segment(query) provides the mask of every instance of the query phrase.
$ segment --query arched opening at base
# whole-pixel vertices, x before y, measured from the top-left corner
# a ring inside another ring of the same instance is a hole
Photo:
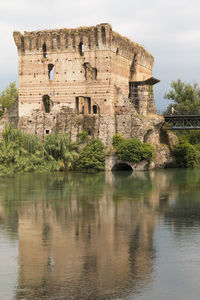
[[[126,163],[118,163],[113,166],[112,171],[133,171],[132,167],[128,164]]]

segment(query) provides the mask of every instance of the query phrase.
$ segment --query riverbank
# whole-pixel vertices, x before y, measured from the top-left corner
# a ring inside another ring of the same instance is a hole
[[[146,170],[158,167],[163,168],[163,166],[172,167],[194,167],[198,165],[200,160],[200,146],[199,142],[200,132],[179,134],[179,143],[173,143],[170,148],[167,144],[155,144],[143,143],[135,138],[127,139],[118,134],[113,136],[111,147],[105,149],[104,145],[101,140],[90,136],[86,130],[78,135],[76,142],[71,142],[70,134],[54,131],[47,135],[43,141],[34,135],[25,133],[18,129],[13,128],[12,124],[7,124],[4,129],[0,143],[0,174],[5,174],[34,172],[41,173],[57,171],[77,171],[88,172],[126,170]],[[177,136],[175,140],[173,134],[173,139],[177,142]],[[167,133],[168,138],[171,133]]]

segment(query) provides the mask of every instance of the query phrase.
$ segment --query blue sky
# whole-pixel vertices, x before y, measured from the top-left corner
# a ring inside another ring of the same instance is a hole
[[[14,30],[22,31],[28,31],[40,29],[49,29],[67,27],[75,27],[83,25],[94,25],[107,22],[111,24],[114,30],[122,34],[143,45],[155,57],[155,64],[153,72],[154,77],[158,78],[162,81],[154,87],[157,110],[161,110],[168,105],[168,101],[163,99],[163,94],[170,89],[170,82],[179,78],[185,81],[197,81],[200,85],[200,4],[199,0],[139,0],[125,0],[121,1],[115,0],[75,0],[71,1],[67,0],[7,0],[0,3],[0,10],[1,14],[0,23],[0,45],[1,53],[0,68],[1,72],[0,81],[0,91],[6,87],[11,81],[17,81],[17,51],[13,39],[12,34]]]

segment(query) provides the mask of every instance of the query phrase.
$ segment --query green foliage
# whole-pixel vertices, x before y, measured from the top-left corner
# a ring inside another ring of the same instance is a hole
[[[150,144],[144,143],[136,139],[124,139],[122,143],[121,143],[117,146],[116,151],[118,159],[129,162],[136,163],[140,162],[144,160],[145,160],[149,163],[150,163],[153,157],[154,152],[154,148]]]
[[[5,108],[9,109],[13,104],[15,100],[18,96],[18,91],[16,85],[16,83],[15,82],[11,82],[9,86],[0,93],[0,104],[2,104],[2,107]]]
[[[163,98],[173,100],[173,104],[170,104],[165,112],[165,114],[169,114],[172,112],[172,108],[174,108],[174,112],[180,114],[199,114],[200,112],[200,88],[199,88],[197,83],[193,83],[193,84],[183,82],[179,79],[176,81],[172,81],[171,86],[172,90],[165,94]]]
[[[88,131],[85,130],[83,131],[78,135],[78,140],[79,138],[80,143],[86,143],[88,140]]]
[[[187,142],[193,145],[197,145],[200,144],[200,130],[184,130],[186,131],[177,132],[178,138],[179,136],[179,141],[182,142]]]
[[[112,139],[112,143],[113,147],[118,148],[116,147],[120,145],[118,144],[121,144],[124,140],[124,139],[121,134],[115,134]]]
[[[27,134],[18,129],[14,129],[12,124],[10,123],[9,123],[5,125],[5,128],[3,134],[2,132],[3,139],[5,146],[7,146],[13,143],[16,147],[21,148],[22,148],[28,152],[29,153],[34,153],[38,150],[41,151],[43,147],[42,143],[41,142],[37,137],[33,135]]]
[[[148,162],[149,163],[151,162],[154,154],[154,150],[153,146],[147,143],[143,143],[139,140],[135,139],[125,139],[119,134],[113,135],[113,139],[112,143],[116,151],[118,159],[129,162],[136,163],[140,162],[144,160]]]
[[[197,150],[195,146],[190,144],[187,142],[180,142],[176,145],[175,146],[173,151],[173,155],[175,156],[177,162],[180,167],[193,167],[197,166],[200,155],[199,151]]]
[[[49,156],[57,161],[62,160],[65,168],[66,169],[70,169],[75,161],[78,157],[77,148],[78,147],[76,143],[71,143],[69,134],[65,133],[58,133],[57,131],[53,131],[52,133],[47,136],[46,135],[45,141],[44,148],[48,158]]]
[[[79,158],[77,161],[76,165],[76,169],[82,171],[103,171],[105,168],[105,163],[104,146],[102,142],[98,139],[93,139],[84,147],[80,153]]]
[[[64,133],[60,133],[54,132],[46,137],[45,142],[46,143],[42,143],[36,136],[24,133],[18,129],[14,129],[11,124],[7,124],[3,133],[3,138],[0,143],[0,173],[31,172],[44,172],[57,171],[71,168],[73,162],[77,159],[78,155],[76,151],[77,147],[76,143],[70,143],[70,139],[68,134]]]

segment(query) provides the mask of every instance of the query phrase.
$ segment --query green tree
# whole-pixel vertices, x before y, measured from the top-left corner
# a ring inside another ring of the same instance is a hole
[[[142,143],[141,141],[134,138],[127,139],[123,138],[120,134],[115,134],[113,137],[112,141],[112,145],[114,146],[118,159],[129,162],[136,163],[140,162],[143,160],[147,161],[149,163],[151,162],[154,154],[154,150],[153,146],[147,143]]]
[[[197,83],[187,83],[183,82],[179,79],[176,81],[172,81],[171,83],[171,87],[172,89],[167,93],[164,96],[165,99],[168,99],[173,101],[173,103],[168,106],[165,112],[167,114],[171,113],[173,108],[175,113],[180,114],[200,114],[200,89]]]
[[[2,104],[3,109],[5,108],[9,109],[13,104],[15,100],[18,96],[18,90],[15,82],[11,82],[9,86],[0,93],[0,104]]]
[[[194,145],[192,145],[187,142],[181,142],[177,144],[176,144],[174,148],[173,153],[179,166],[182,167],[193,167],[197,166],[200,154],[199,152]]]
[[[70,137],[69,134],[63,132],[59,133],[55,130],[50,134],[46,136],[45,140],[45,144],[44,146],[47,156],[51,156],[53,158],[57,161],[61,160],[62,162],[63,160],[64,168],[66,169],[70,169],[78,157],[77,148],[78,148],[77,143],[71,143]]]
[[[103,171],[105,168],[105,161],[104,148],[104,144],[98,139],[93,139],[84,147],[80,153],[79,158],[77,161],[76,165],[76,169],[82,171]]]
[[[122,135],[118,133],[119,134],[115,134],[112,139],[112,144],[114,148],[118,148],[116,147],[120,145],[118,144],[121,144],[124,140],[123,136]]]

